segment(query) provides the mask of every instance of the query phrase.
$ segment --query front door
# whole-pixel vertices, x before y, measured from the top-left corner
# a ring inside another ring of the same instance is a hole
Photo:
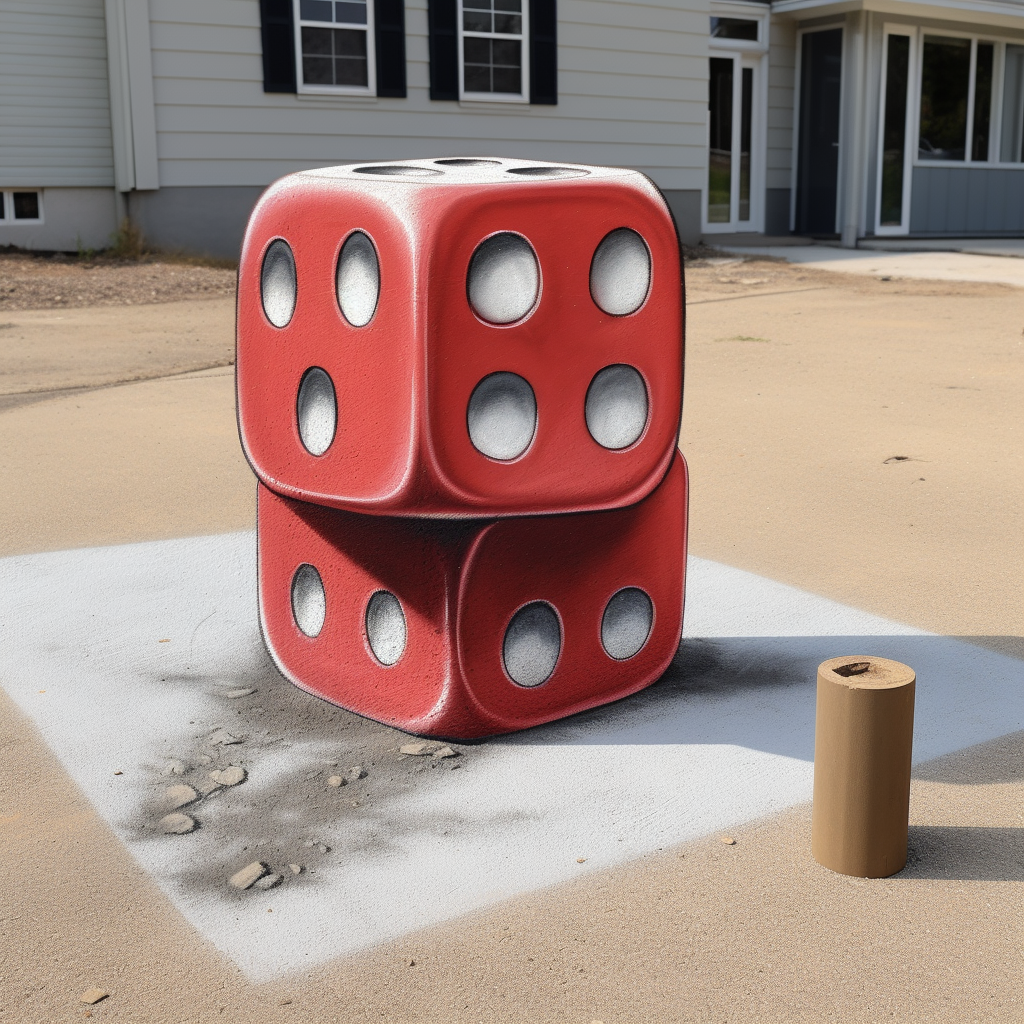
[[[837,234],[836,220],[840,133],[840,111],[843,31],[839,28],[805,33],[802,37],[799,113],[799,132],[795,229],[798,234],[823,236]]]
[[[752,230],[752,183],[753,169],[752,152],[757,58],[748,58],[740,55],[710,57],[709,100],[708,169],[706,223],[713,230]]]

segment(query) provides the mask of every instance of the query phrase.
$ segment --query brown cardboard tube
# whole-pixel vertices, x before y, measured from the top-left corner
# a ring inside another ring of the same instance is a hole
[[[866,656],[833,658],[821,664],[818,669],[812,821],[812,855],[818,863],[836,872],[859,877],[887,877],[906,866],[911,763],[916,676],[912,669],[896,661]]]

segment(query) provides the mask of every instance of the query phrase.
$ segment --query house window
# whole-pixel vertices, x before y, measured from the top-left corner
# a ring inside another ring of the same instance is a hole
[[[759,38],[759,30],[761,20],[724,17],[711,17],[711,39],[752,41],[757,42]]]
[[[43,223],[43,216],[41,194],[38,190],[5,190],[0,192],[0,222],[7,223]]]
[[[995,44],[974,39],[926,35],[922,43],[918,160],[988,162],[991,135]]]
[[[526,102],[529,93],[528,74],[528,47],[524,44],[528,37],[526,0],[460,0],[461,15],[459,36],[461,73],[460,94],[462,98]]]
[[[1005,50],[1002,102],[1000,161],[1018,163],[1024,161],[1024,46],[1007,44]]]
[[[338,92],[373,92],[375,88],[374,48],[370,44],[373,25],[373,0],[298,0],[298,59],[301,91]]]

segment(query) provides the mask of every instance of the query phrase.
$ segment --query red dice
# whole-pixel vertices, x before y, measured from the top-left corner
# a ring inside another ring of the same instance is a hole
[[[683,311],[679,241],[661,193],[641,173],[613,168],[545,165],[527,161],[453,159],[313,170],[286,177],[267,190],[253,213],[244,243],[238,285],[237,391],[240,434],[247,457],[260,480],[280,495],[339,509],[390,516],[481,518],[621,508],[641,500],[665,477],[675,452],[681,411]]]
[[[470,738],[527,728],[623,697],[655,681],[675,655],[681,634],[686,546],[687,474],[682,457],[676,453],[667,477],[646,499],[630,507],[596,513],[503,519],[479,523],[359,515],[290,500],[260,486],[258,508],[260,613],[266,644],[283,673],[300,687],[360,714],[418,734],[450,738]]]

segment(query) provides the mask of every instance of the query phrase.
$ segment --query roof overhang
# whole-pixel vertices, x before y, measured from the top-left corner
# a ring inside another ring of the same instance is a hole
[[[799,19],[814,18],[860,10],[874,11],[905,18],[935,19],[964,22],[980,25],[1005,27],[1024,31],[1024,3],[1019,0],[930,0],[926,3],[918,3],[911,0],[773,0],[771,6],[773,13],[792,15]]]

